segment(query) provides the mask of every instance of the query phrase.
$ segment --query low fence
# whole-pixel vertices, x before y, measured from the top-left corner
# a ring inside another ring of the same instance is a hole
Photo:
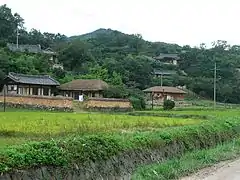
[[[6,106],[12,108],[21,108],[34,109],[38,109],[54,111],[54,110],[61,111],[72,111],[73,109],[73,107],[72,98],[65,97],[47,96],[31,96],[17,95],[7,94],[5,98],[6,100]],[[0,106],[3,106],[4,101],[4,97],[1,93],[0,95]]]
[[[88,110],[92,110],[109,111],[128,111],[132,110],[132,106],[131,102],[127,99],[123,99],[105,98],[89,98],[85,103],[84,108]]]

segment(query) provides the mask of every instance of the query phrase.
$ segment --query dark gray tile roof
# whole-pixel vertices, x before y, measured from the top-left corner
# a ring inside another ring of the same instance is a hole
[[[17,45],[15,44],[8,43],[7,46],[8,47],[10,51],[17,52],[25,52],[36,53],[51,54],[55,54],[57,53],[53,51],[49,48],[44,50],[42,50],[40,45],[33,45],[23,44],[19,44],[17,48]]]
[[[41,51],[41,46],[39,45],[18,45],[18,48],[16,44],[12,44],[8,43],[7,46],[9,49],[10,50],[14,52],[24,52],[37,53],[41,53],[42,49]]]
[[[60,85],[59,82],[47,75],[33,75],[19,74],[11,72],[7,77],[18,83],[26,84],[30,84],[43,85],[56,86]]]
[[[180,56],[179,58],[178,54],[164,54],[162,53],[158,56],[154,58],[158,60],[165,59],[171,59],[180,60]]]
[[[156,75],[172,75],[176,74],[176,71],[168,70],[156,70],[155,68],[154,73]]]

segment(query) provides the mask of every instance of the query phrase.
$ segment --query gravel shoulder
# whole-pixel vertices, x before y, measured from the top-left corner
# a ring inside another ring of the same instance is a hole
[[[239,180],[240,178],[240,159],[236,159],[238,160],[226,161],[222,162],[215,165],[211,167],[205,168],[196,173],[196,174],[188,176],[188,177],[181,178],[181,180]]]

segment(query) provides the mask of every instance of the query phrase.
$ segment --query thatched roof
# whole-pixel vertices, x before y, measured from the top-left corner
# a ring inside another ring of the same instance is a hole
[[[180,89],[175,87],[163,86],[155,86],[144,90],[144,92],[150,92],[163,93],[161,92],[167,93],[171,93],[182,94],[186,94],[186,92]]]
[[[60,85],[59,88],[61,90],[73,90],[90,91],[96,91],[103,90],[107,88],[108,88],[108,84],[105,82],[101,80],[93,79],[83,80],[85,79],[77,79],[79,80],[74,80],[70,82]]]
[[[58,86],[59,84],[60,83],[48,75],[33,75],[21,74],[10,72],[6,78],[8,78],[17,83],[28,84],[43,85],[54,86]]]

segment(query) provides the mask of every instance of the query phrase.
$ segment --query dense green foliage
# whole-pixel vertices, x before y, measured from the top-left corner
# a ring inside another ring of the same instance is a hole
[[[101,79],[115,86],[126,86],[127,88],[142,89],[155,85],[160,85],[160,78],[154,78],[152,74],[154,69],[171,70],[177,74],[163,78],[163,85],[171,86],[184,85],[189,89],[204,97],[213,99],[213,74],[214,62],[217,62],[217,100],[223,102],[240,103],[240,81],[238,69],[240,58],[240,50],[238,45],[230,46],[224,41],[218,41],[214,42],[211,48],[206,48],[203,43],[199,47],[179,46],[175,44],[169,44],[161,42],[149,42],[142,39],[141,34],[129,35],[109,29],[100,29],[91,33],[85,34],[80,36],[68,37],[60,34],[44,33],[34,29],[28,33],[24,27],[24,21],[20,15],[12,13],[10,8],[3,4],[0,9],[0,80],[10,71],[21,73],[38,74],[49,74],[53,76],[62,83],[78,78],[87,79]],[[53,69],[48,55],[25,53],[14,53],[9,51],[6,46],[6,43],[15,43],[17,26],[19,30],[19,44],[40,44],[43,49],[51,47],[58,55],[58,59],[64,66],[64,70],[58,69]],[[152,57],[161,53],[178,53],[181,58],[179,66],[167,65],[153,59]],[[130,98],[135,102],[136,96]],[[137,98],[136,102],[142,100]]]
[[[174,108],[175,106],[175,102],[174,101],[165,99],[163,103],[163,109],[166,110],[170,110]]]
[[[145,103],[144,96],[143,92],[138,89],[134,88],[128,88],[125,86],[110,86],[109,88],[105,90],[103,95],[107,98],[123,98],[121,99],[128,98],[131,102],[132,104],[134,109],[138,110],[142,110],[145,109],[146,105]]]
[[[219,120],[211,121],[198,125],[178,127],[174,128],[168,128],[158,131],[136,132],[131,133],[130,137],[128,133],[115,133],[107,134],[109,133],[94,135],[77,136],[60,140],[54,140],[43,142],[37,142],[5,148],[0,151],[0,172],[10,171],[15,168],[32,167],[42,165],[52,165],[56,166],[71,165],[72,163],[76,163],[80,165],[90,161],[94,162],[98,161],[105,160],[121,152],[126,152],[131,150],[140,148],[149,151],[156,149],[165,151],[163,147],[170,146],[174,144],[177,149],[172,149],[174,154],[175,155],[194,150],[199,149],[212,147],[220,143],[230,140],[235,137],[239,137],[240,133],[238,129],[240,123],[239,119],[233,119],[231,120]],[[167,158],[171,153],[167,149],[167,153],[163,153],[163,158]]]

